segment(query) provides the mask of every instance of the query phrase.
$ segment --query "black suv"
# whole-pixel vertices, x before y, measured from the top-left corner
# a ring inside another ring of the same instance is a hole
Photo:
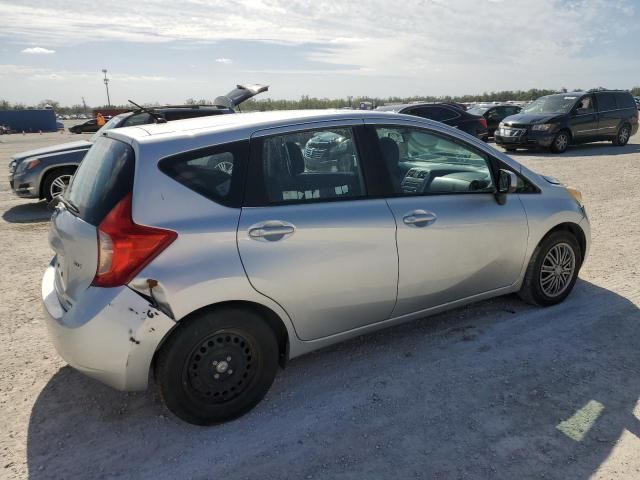
[[[510,151],[514,151],[518,148],[545,147],[556,153],[563,153],[570,144],[609,140],[616,145],[625,145],[638,129],[639,115],[633,96],[627,91],[596,91],[594,92],[577,92],[557,94],[541,97],[524,108],[521,113],[505,118],[500,124],[495,136],[495,143]]]
[[[413,104],[391,105],[379,107],[376,110],[389,111],[416,116],[438,121],[447,125],[454,127],[479,138],[485,141],[488,139],[487,120],[481,116],[470,113],[465,111],[464,107],[453,103],[417,103]]]

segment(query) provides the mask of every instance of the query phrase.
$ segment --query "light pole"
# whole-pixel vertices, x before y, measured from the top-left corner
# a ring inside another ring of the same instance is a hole
[[[107,77],[107,69],[102,69],[102,71],[104,74],[104,81],[103,79],[105,86],[107,95],[108,107],[111,107],[110,103],[109,90],[108,86],[109,80]]]

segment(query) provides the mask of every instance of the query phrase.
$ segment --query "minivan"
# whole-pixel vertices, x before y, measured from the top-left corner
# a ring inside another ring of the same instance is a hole
[[[509,151],[514,151],[520,148],[545,147],[556,153],[562,153],[572,144],[601,141],[612,141],[614,145],[624,146],[638,130],[639,114],[632,95],[625,91],[601,91],[592,92],[577,92],[556,94],[541,97],[523,108],[520,113],[506,118],[500,123],[495,135],[495,143]]]

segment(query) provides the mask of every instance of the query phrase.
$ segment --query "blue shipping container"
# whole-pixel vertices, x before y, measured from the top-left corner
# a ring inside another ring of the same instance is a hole
[[[21,132],[35,133],[40,131],[45,132],[53,132],[57,131],[55,114],[52,109],[30,109],[28,110],[0,110],[0,125],[5,125],[14,131]]]

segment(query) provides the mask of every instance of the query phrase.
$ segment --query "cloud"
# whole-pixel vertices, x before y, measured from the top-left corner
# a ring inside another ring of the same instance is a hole
[[[225,64],[231,64],[232,62],[232,60],[228,58],[224,58],[225,57],[221,58],[217,58],[214,60],[218,63]]]
[[[29,47],[31,48],[26,48],[21,51],[21,53],[39,55],[55,54],[55,50],[53,50],[41,47]]]

